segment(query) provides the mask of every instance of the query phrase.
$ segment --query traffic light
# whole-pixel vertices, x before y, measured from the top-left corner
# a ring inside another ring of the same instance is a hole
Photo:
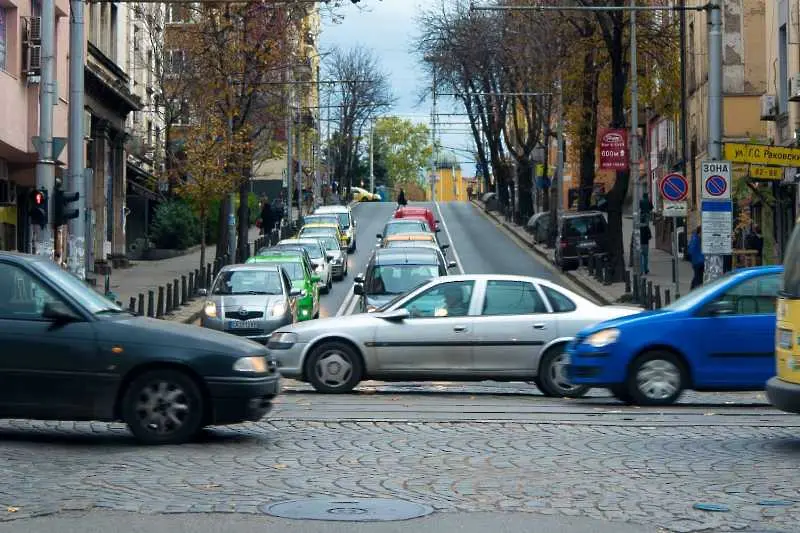
[[[78,200],[80,195],[79,192],[68,193],[64,192],[60,185],[56,184],[54,191],[54,226],[58,227],[67,223],[67,221],[79,217],[79,209],[75,208],[70,208],[70,205]]]
[[[29,212],[32,223],[36,224],[42,227],[46,226],[48,221],[48,198],[46,190],[33,189],[30,193],[29,200]]]

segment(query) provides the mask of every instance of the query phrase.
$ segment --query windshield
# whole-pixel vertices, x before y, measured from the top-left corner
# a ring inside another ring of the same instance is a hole
[[[305,250],[308,254],[311,259],[317,259],[322,257],[322,251],[319,245],[315,245],[311,243],[284,243],[282,244],[278,244],[274,249],[283,250]]]
[[[434,265],[387,265],[375,267],[368,279],[365,289],[365,294],[376,295],[396,295],[403,294],[417,286],[439,276],[438,266]]]
[[[584,237],[590,235],[603,234],[606,230],[606,222],[602,215],[588,217],[579,217],[566,219],[564,225],[564,237]]]
[[[74,298],[88,311],[92,313],[96,313],[104,311],[117,311],[121,312],[125,311],[114,302],[99,294],[78,278],[69,272],[61,268],[54,263],[47,261],[36,262],[37,266],[47,278],[70,294]]]
[[[795,228],[786,249],[784,264],[783,284],[782,293],[791,298],[800,298],[800,223]]]
[[[384,236],[386,236],[404,233],[423,232],[429,231],[425,224],[419,221],[404,221],[402,222],[394,222],[387,224],[384,229]]]
[[[331,236],[336,237],[336,229],[334,228],[318,227],[320,228],[304,228],[300,230],[299,236],[304,237],[313,237],[322,235],[327,236]]]
[[[692,308],[699,302],[706,298],[706,296],[717,290],[721,285],[726,284],[733,273],[729,273],[708,284],[703,285],[683,296],[668,306],[662,309],[669,311],[686,311]]]
[[[348,213],[339,213],[338,216],[340,228],[341,227],[344,229],[348,229],[350,226],[350,218]]]
[[[298,262],[282,262],[277,265],[284,269],[288,277],[293,281],[305,280],[305,272],[302,263]]]
[[[212,290],[212,294],[217,295],[244,295],[248,294],[263,295],[281,295],[283,291],[280,276],[277,271],[265,270],[229,270],[221,273],[214,285]]]
[[[328,215],[319,214],[315,215],[307,215],[304,219],[304,224],[339,224],[339,218],[335,215]]]
[[[318,238],[318,241],[321,242],[325,249],[332,252],[339,251],[340,247],[337,239],[330,237],[325,236]]]

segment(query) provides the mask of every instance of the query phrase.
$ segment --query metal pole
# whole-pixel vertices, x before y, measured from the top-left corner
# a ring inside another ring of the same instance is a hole
[[[286,188],[287,192],[286,197],[287,202],[286,217],[287,222],[291,224],[293,220],[292,212],[293,208],[293,144],[294,117],[293,102],[293,89],[290,88],[287,97],[287,107],[286,132],[287,154],[286,183]]]
[[[370,193],[374,194],[375,190],[374,162],[374,151],[373,147],[374,137],[374,121],[372,121],[370,128],[369,151],[369,158],[370,180]]]
[[[558,82],[559,89],[558,93],[559,99],[559,117],[557,129],[558,146],[557,153],[557,165],[556,169],[557,175],[557,179],[550,185],[556,188],[556,206],[550,208],[556,211],[556,244],[561,240],[561,221],[563,213],[563,186],[564,163],[565,157],[564,150],[564,115],[563,88],[560,76]]]
[[[632,263],[635,274],[641,274],[641,266],[640,262],[641,254],[640,228],[641,220],[640,206],[641,190],[639,171],[638,108],[638,90],[636,16],[636,11],[631,11],[630,18],[631,43],[630,60],[631,84],[631,145],[629,150],[630,158],[630,177],[633,181],[632,246]],[[635,0],[630,0],[631,7],[635,7]]]
[[[227,199],[228,205],[228,219],[227,223],[228,229],[228,247],[227,245],[228,256],[234,263],[236,255],[236,243],[237,239],[236,226],[235,201],[235,192],[230,192]],[[233,111],[231,107],[227,110],[229,114],[228,121],[229,146],[233,147]],[[231,94],[230,106],[233,107],[233,95]],[[229,86],[233,92],[233,84],[229,81]],[[239,172],[241,168],[235,168],[232,172]]]
[[[321,196],[321,148],[322,130],[321,111],[318,109],[321,104],[320,77],[320,66],[317,64],[317,73],[316,96],[317,108],[315,116],[316,120],[316,126],[314,149],[314,206],[322,205]]]
[[[436,203],[436,183],[437,179],[436,172],[436,157],[437,153],[436,138],[436,124],[437,104],[436,81],[436,70],[434,65],[433,76],[433,88],[432,115],[431,119],[432,123],[432,141],[431,164],[431,201]]]
[[[52,193],[55,183],[55,160],[58,155],[54,153],[53,132],[53,108],[55,104],[55,80],[54,76],[55,56],[55,7],[54,0],[43,0],[41,16],[42,43],[41,48],[41,73],[39,91],[39,135],[32,140],[38,152],[35,177],[37,189],[45,191],[49,195],[48,206],[48,223],[43,227],[36,227],[35,253],[53,259],[54,253],[53,210],[54,202]]]
[[[79,196],[75,206],[78,210],[78,217],[69,220],[68,235],[67,264],[69,271],[81,279],[86,279],[86,232],[88,212],[86,202],[84,168],[85,164],[84,143],[84,83],[85,45],[84,0],[71,0],[70,5],[70,52],[69,75],[68,140],[69,179],[65,189],[78,192]]]
[[[295,128],[296,138],[295,151],[298,162],[298,172],[295,180],[298,206],[298,214],[297,221],[299,222],[303,214],[303,187],[304,183],[303,164],[303,141],[302,137],[303,129],[303,117],[301,108],[298,105],[298,122],[296,130]]]
[[[709,7],[710,22],[709,29],[709,81],[708,104],[709,108],[708,115],[708,155],[711,160],[722,160],[722,134],[723,130],[722,99],[722,26],[721,5],[719,0],[710,0]],[[723,258],[719,255],[705,255],[705,261],[704,282],[712,281],[722,276],[723,270]]]
[[[686,0],[680,0],[680,6],[681,10],[680,15],[680,66],[681,104],[680,126],[682,170],[682,175],[688,179],[688,141],[687,137],[688,125],[687,85],[686,74],[686,13],[685,9]],[[681,218],[676,216],[673,220],[673,257],[674,289],[675,299],[679,298],[681,293],[680,288],[680,270],[678,229]],[[686,234],[688,238],[688,222],[685,235]]]

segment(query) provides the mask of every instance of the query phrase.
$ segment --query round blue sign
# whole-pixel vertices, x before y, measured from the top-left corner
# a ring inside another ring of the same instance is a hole
[[[727,189],[727,182],[725,178],[721,176],[717,175],[713,175],[706,179],[705,188],[709,195],[714,197],[718,197],[722,196],[726,193]]]
[[[687,179],[680,174],[675,173],[664,176],[660,183],[660,190],[663,198],[669,201],[678,202],[683,200],[687,197],[689,188]]]

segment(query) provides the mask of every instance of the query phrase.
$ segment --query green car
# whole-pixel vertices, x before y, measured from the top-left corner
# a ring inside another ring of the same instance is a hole
[[[268,263],[280,265],[292,281],[292,288],[302,290],[301,296],[297,299],[297,309],[298,321],[304,321],[319,318],[320,306],[320,300],[319,287],[320,277],[313,273],[313,269],[305,253],[301,251],[263,249],[257,255],[250,258],[245,263]]]

